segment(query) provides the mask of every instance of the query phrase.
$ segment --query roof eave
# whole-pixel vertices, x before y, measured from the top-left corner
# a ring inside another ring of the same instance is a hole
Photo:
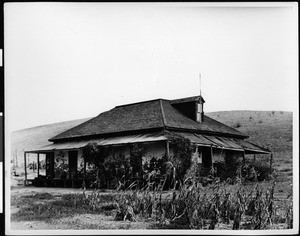
[[[197,130],[193,129],[179,128],[172,127],[166,126],[165,129],[168,130],[178,131],[187,132],[199,133],[202,134],[215,135],[229,137],[234,137],[244,139],[249,138],[249,136],[247,135],[240,135],[228,133],[217,132],[213,131]]]
[[[52,138],[47,141],[54,142],[62,142],[74,140],[83,139],[89,139],[101,137],[106,137],[110,136],[123,135],[133,134],[149,132],[154,132],[164,130],[165,127],[163,125],[162,127],[158,127],[152,128],[135,130],[123,131],[113,132],[96,134],[86,135],[77,136],[62,138]]]

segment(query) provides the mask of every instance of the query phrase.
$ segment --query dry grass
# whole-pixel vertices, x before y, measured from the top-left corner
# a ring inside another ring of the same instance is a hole
[[[267,229],[290,228],[292,216],[291,208],[292,204],[292,195],[286,192],[280,191],[283,186],[272,185],[270,181],[261,183],[243,185],[238,183],[231,185],[224,183],[215,183],[204,188],[200,185],[185,186],[180,189],[166,192],[145,190],[123,191],[118,191],[110,193],[104,193],[97,190],[87,192],[82,190],[82,192],[62,194],[53,190],[49,193],[43,193],[31,192],[25,195],[12,195],[11,204],[12,208],[18,210],[12,211],[11,220],[13,226],[21,222],[30,222],[40,229],[156,229]],[[251,203],[254,207],[251,211]]]
[[[273,153],[273,166],[278,172],[280,176],[279,180],[284,182],[291,180],[291,174],[286,175],[288,168],[292,172],[293,152],[292,154],[293,141],[292,137],[293,133],[293,126],[292,122],[293,118],[292,112],[272,111],[226,111],[220,112],[207,113],[208,116],[232,127],[235,127],[237,123],[244,124],[236,129],[250,136],[249,141],[270,149]],[[256,160],[265,161],[267,164],[269,161],[269,155],[256,155]],[[253,158],[251,154],[248,158]],[[287,171],[282,172],[283,169]]]

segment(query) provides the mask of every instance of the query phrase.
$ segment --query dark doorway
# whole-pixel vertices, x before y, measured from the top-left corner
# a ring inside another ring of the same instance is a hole
[[[77,161],[78,151],[70,151],[68,152],[69,160],[69,177],[70,179],[74,179],[77,178]]]
[[[46,178],[49,179],[53,179],[54,175],[54,152],[47,152],[46,155]]]
[[[202,159],[203,167],[206,168],[211,168],[212,164],[212,157],[211,148],[209,147],[202,147]]]

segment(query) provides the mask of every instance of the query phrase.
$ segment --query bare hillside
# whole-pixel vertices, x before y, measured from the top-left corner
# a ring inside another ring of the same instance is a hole
[[[86,121],[91,118],[81,119],[57,123],[40,126],[30,128],[16,131],[11,134],[12,160],[18,158],[17,162],[23,163],[23,154],[25,150],[31,150],[53,143],[48,141],[48,140],[56,135],[82,123]]]
[[[292,112],[274,111],[223,111],[208,113],[208,116],[232,127],[250,136],[248,140],[265,147],[269,148],[273,153],[273,165],[279,172],[282,178],[286,179],[292,177],[292,164],[293,132],[293,116]],[[269,155],[260,155],[262,161],[269,162]]]

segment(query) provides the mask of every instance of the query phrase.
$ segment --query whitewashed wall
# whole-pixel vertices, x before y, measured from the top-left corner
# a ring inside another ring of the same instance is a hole
[[[166,153],[166,143],[164,142],[153,142],[147,144],[148,151],[147,152],[144,156],[143,159],[143,163],[149,160],[153,157],[160,158]],[[115,146],[113,152],[115,156],[117,155],[124,154],[126,159],[130,157],[130,149],[128,145],[123,145],[125,146]]]

